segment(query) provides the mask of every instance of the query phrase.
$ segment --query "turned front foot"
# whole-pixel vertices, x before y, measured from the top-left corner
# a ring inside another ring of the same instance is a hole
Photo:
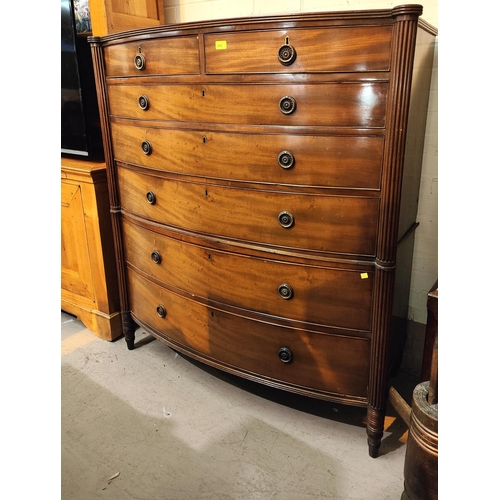
[[[128,350],[134,350],[135,335],[136,325],[132,319],[130,313],[124,312],[122,315],[123,331],[127,346]]]
[[[385,412],[384,410],[368,407],[367,418],[367,430],[369,453],[369,457],[376,458],[378,457],[383,435]]]
[[[374,440],[371,442],[369,437],[368,442],[369,452],[369,456],[372,458],[377,458],[379,455],[379,450],[381,442],[381,439]]]

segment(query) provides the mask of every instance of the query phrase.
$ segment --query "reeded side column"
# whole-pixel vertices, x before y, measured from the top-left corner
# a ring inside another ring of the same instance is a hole
[[[379,230],[377,243],[375,279],[374,285],[373,324],[368,395],[367,431],[370,456],[377,457],[382,440],[388,387],[389,355],[389,342],[396,263],[397,238],[405,146],[415,45],[419,17],[422,13],[422,8],[417,4],[393,8],[392,14],[395,20],[393,31],[390,79],[388,93],[388,113],[386,119],[386,136],[382,177],[381,205],[379,217]]]
[[[110,209],[117,268],[117,272],[123,331],[128,348],[133,350],[136,326],[131,317],[129,308],[126,279],[126,271],[121,224],[121,213],[116,185],[116,169],[113,159],[112,144],[108,116],[107,101],[105,97],[105,79],[103,50],[98,37],[88,37],[91,48],[96,85],[104,151],[110,201]]]

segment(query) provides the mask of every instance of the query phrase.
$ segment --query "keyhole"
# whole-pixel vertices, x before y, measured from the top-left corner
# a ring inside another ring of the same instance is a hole
[[[202,90],[201,93],[202,97],[206,96],[205,95],[205,90]]]
[[[206,136],[203,136],[202,141],[205,145],[207,141]]]
[[[287,35],[285,38],[285,44],[288,45],[289,45],[289,38]]]

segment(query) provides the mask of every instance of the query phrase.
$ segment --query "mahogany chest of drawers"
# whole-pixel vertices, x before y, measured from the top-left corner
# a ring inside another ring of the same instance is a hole
[[[124,332],[129,349],[133,348],[137,324],[178,351],[225,371],[278,388],[313,397],[367,407],[367,430],[370,456],[377,456],[383,432],[388,375],[403,347],[426,114],[436,31],[420,19],[422,7],[411,5],[385,10],[288,15],[168,25],[91,38],[104,138]]]

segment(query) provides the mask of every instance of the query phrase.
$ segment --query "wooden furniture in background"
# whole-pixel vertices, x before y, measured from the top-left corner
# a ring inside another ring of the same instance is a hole
[[[429,381],[431,377],[431,371],[437,369],[437,346],[434,345],[437,341],[438,329],[438,282],[437,280],[428,293],[427,298],[427,317],[425,341],[422,366],[420,378],[420,382]],[[436,355],[433,359],[433,353],[436,347]],[[434,362],[436,366],[431,365]]]
[[[89,5],[92,27],[92,34],[95,36],[101,36],[122,31],[147,27],[164,25],[164,9],[163,0],[89,0]]]
[[[425,370],[428,370],[428,377],[416,387],[413,393],[409,430],[404,469],[404,492],[401,500],[438,500],[438,316],[437,312],[438,304],[438,290],[437,281],[428,294],[428,304],[427,340],[431,347],[424,360]]]
[[[115,254],[113,243],[105,163],[62,158],[61,163],[61,309],[78,317],[82,323],[99,337],[106,340],[114,340],[122,334],[122,328],[119,303]]]
[[[178,351],[227,372],[302,395],[367,407],[367,431],[370,456],[377,456],[383,433],[389,369],[398,361],[404,345],[425,125],[436,31],[420,18],[422,6],[408,5],[385,10],[287,15],[180,24],[91,38],[108,170],[114,235],[120,269],[118,274],[125,339],[130,350],[134,347],[134,332],[138,324]]]
[[[400,500],[438,500],[438,317],[437,313],[438,285],[437,281],[428,293],[427,341],[430,348],[424,357],[422,365],[422,376],[426,377],[413,391],[411,407],[401,396],[394,387],[390,387],[388,399],[409,428],[404,468],[404,490]]]
[[[92,162],[75,159],[61,158],[61,197],[62,205],[61,214],[62,228],[61,297],[62,309],[76,316],[98,336],[106,340],[113,340],[122,335],[122,326],[119,302],[115,253],[113,243],[106,171],[106,164],[102,162]],[[105,35],[114,32],[160,25],[164,24],[164,11],[163,0],[89,0],[92,29],[93,35]],[[89,73],[93,86],[95,79]]]

